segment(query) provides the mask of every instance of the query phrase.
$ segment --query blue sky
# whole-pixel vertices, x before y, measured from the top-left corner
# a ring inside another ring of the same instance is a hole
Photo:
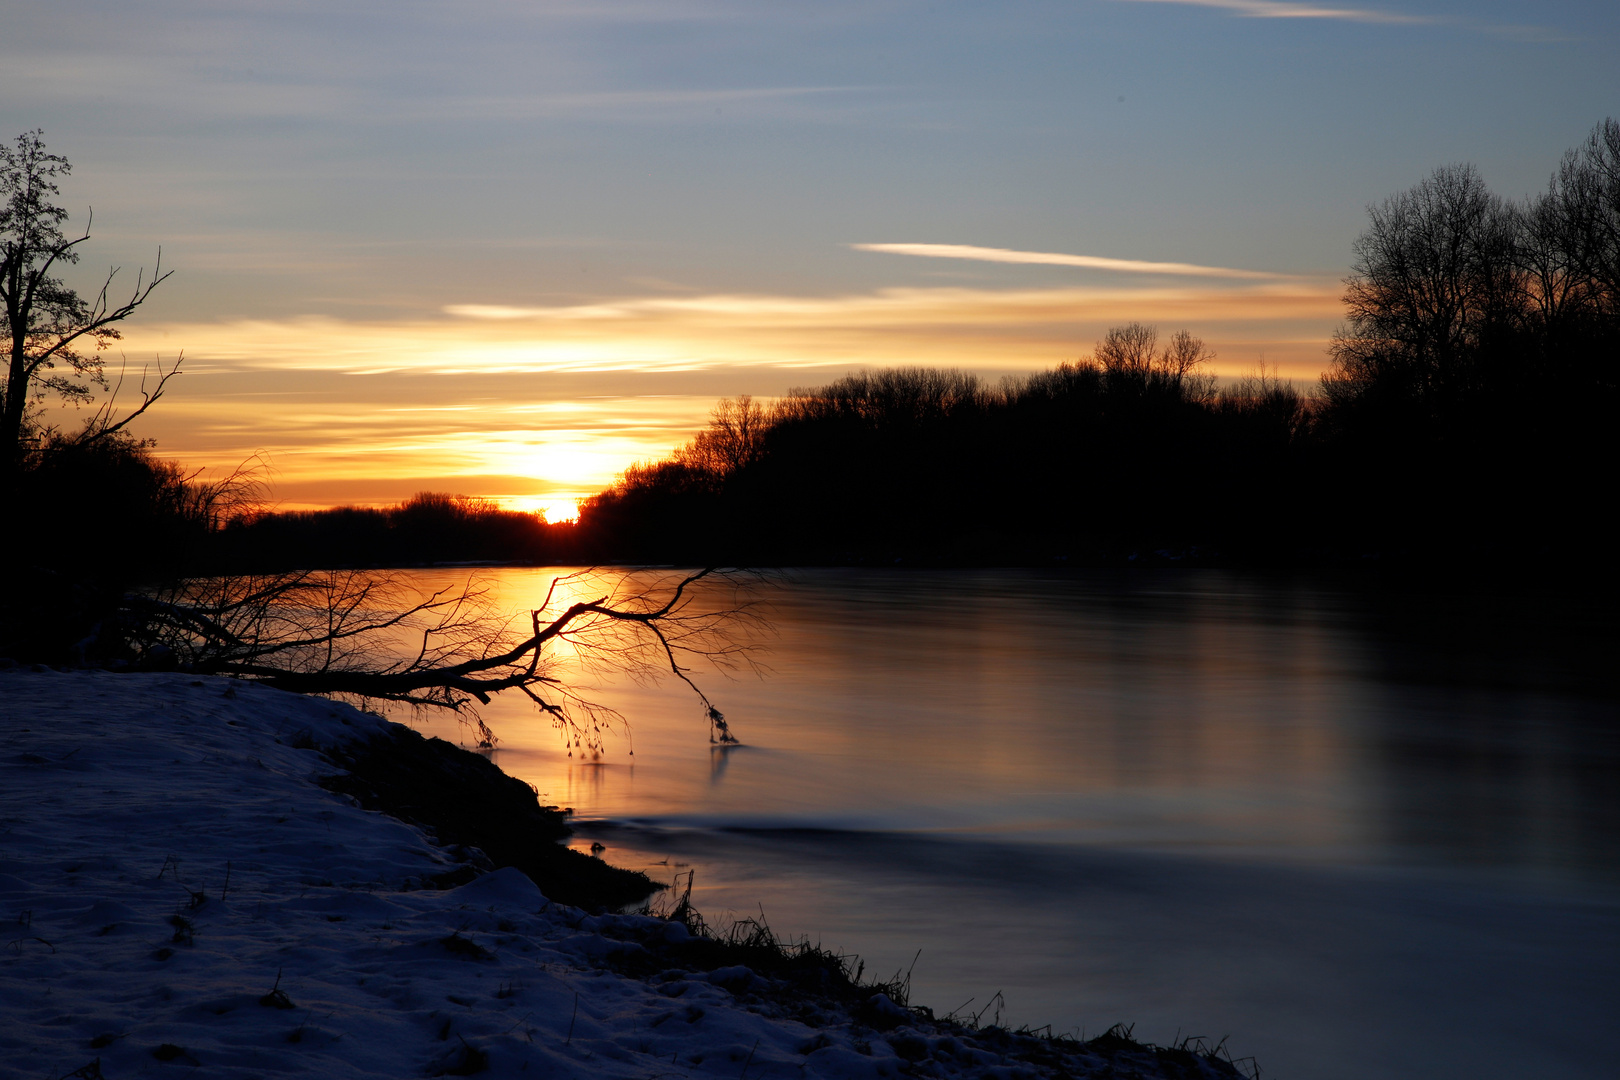
[[[686,435],[720,393],[773,394],[863,365],[939,362],[993,373],[1030,370],[1083,354],[1106,325],[1137,317],[1206,336],[1231,374],[1266,360],[1303,379],[1319,368],[1339,285],[1367,206],[1450,162],[1474,161],[1495,190],[1517,197],[1541,188],[1562,153],[1620,105],[1620,5],[1593,3],[1296,4],[1255,0],[1071,0],[1065,3],[197,3],[6,3],[0,4],[0,136],[38,127],[75,165],[63,202],[96,208],[96,234],[83,267],[150,264],[158,244],[176,274],[129,329],[130,361],[186,348],[190,372],[153,428],[163,450],[199,464],[270,449],[294,503],[311,484],[369,499],[420,483],[542,502],[576,496]],[[364,473],[395,485],[342,488]]]

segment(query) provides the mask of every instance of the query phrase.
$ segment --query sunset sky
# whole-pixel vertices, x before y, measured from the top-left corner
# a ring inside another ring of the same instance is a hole
[[[488,496],[558,515],[634,460],[658,456],[693,433],[720,395],[771,396],[869,365],[952,365],[997,378],[1082,356],[1107,326],[1135,319],[1196,332],[1216,349],[1220,374],[1244,375],[1263,361],[1300,380],[1314,379],[1339,312],[1338,293],[1368,206],[1451,162],[1474,161],[1495,190],[1516,198],[1542,188],[1562,153],[1620,105],[1620,4],[1409,1],[1369,6],[1238,0],[1082,0],[996,3],[473,0],[455,3],[0,0],[0,138],[35,128],[75,166],[61,196],[79,226],[94,206],[94,237],[71,280],[86,286],[110,264],[151,267],[158,245],[175,275],[125,329],[130,368],[185,351],[185,374],[142,429],[166,456],[220,469],[263,450],[284,507],[394,501],[422,488]]]

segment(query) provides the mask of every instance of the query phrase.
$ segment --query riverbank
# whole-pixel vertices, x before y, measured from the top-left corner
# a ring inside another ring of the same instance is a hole
[[[847,990],[770,956],[760,940],[730,946],[760,949],[752,966],[714,943],[693,939],[686,921],[587,912],[549,900],[530,877],[445,831],[366,808],[386,802],[365,748],[400,743],[400,728],[342,705],[232,681],[188,675],[0,670],[0,978],[0,1076],[122,1078],[202,1066],[211,1077],[464,1075],[576,1077],[957,1076],[1238,1076],[1230,1064],[1186,1050],[1157,1050],[1111,1035],[1082,1044],[937,1021],[865,986]]]

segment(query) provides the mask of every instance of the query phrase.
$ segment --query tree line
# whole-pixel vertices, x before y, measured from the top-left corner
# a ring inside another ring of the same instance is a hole
[[[269,571],[311,567],[391,567],[451,563],[509,563],[542,564],[563,562],[573,549],[573,533],[568,525],[548,523],[541,514],[506,510],[490,500],[425,490],[395,505],[380,507],[347,506],[315,511],[258,512],[238,514],[213,533],[206,551],[207,561],[221,569]]]
[[[1211,356],[1199,340],[1180,332],[1161,349],[1154,328],[1132,323],[1110,331],[1090,358],[996,386],[954,369],[894,369],[856,374],[822,387],[798,389],[767,405],[744,398],[721,402],[706,430],[666,460],[631,467],[614,486],[583,504],[578,527],[590,547],[635,561],[688,561],[708,557],[747,564],[922,561],[950,563],[1096,561],[1140,551],[1177,550],[1237,533],[1259,532],[1274,503],[1270,488],[1286,478],[1274,473],[1263,486],[1217,482],[1219,475],[1250,476],[1262,470],[1299,471],[1297,433],[1306,416],[1306,403],[1288,383],[1263,375],[1221,389],[1199,370]]]
[[[1616,376],[1620,353],[1620,124],[1610,118],[1566,155],[1539,196],[1515,203],[1490,192],[1472,165],[1450,166],[1370,209],[1345,290],[1346,320],[1331,342],[1329,371],[1306,393],[1264,372],[1219,388],[1206,374],[1211,352],[1185,331],[1161,344],[1155,329],[1135,323],[1110,330],[1088,358],[996,386],[957,371],[912,369],[863,373],[762,404],[743,398],[721,402],[706,430],[665,460],[637,465],[581,509],[584,546],[609,557],[644,561],[835,562],[1021,562],[1209,559],[1312,563],[1366,560],[1461,562],[1562,558],[1602,542],[1617,460]]]

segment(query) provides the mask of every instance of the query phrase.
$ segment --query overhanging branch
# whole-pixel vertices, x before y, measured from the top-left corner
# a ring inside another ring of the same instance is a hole
[[[513,640],[510,617],[494,609],[489,590],[471,580],[459,591],[442,590],[423,596],[401,575],[340,571],[211,579],[186,583],[164,593],[126,598],[125,620],[140,663],[253,679],[289,691],[350,696],[461,711],[515,689],[559,724],[570,738],[596,742],[603,719],[617,715],[586,698],[558,672],[569,662],[582,671],[605,668],[639,678],[664,673],[676,676],[697,695],[716,741],[734,742],[723,716],[694,681],[683,653],[723,666],[750,661],[753,646],[741,637],[762,624],[751,599],[734,591],[744,584],[736,575],[709,568],[652,586],[629,573],[547,619],[546,608],[561,589],[593,584],[602,576],[594,572],[555,578],[541,608],[525,612],[523,636]],[[735,589],[726,604],[715,604],[713,591],[697,604],[695,590],[725,579]],[[556,652],[566,642],[566,659]]]

